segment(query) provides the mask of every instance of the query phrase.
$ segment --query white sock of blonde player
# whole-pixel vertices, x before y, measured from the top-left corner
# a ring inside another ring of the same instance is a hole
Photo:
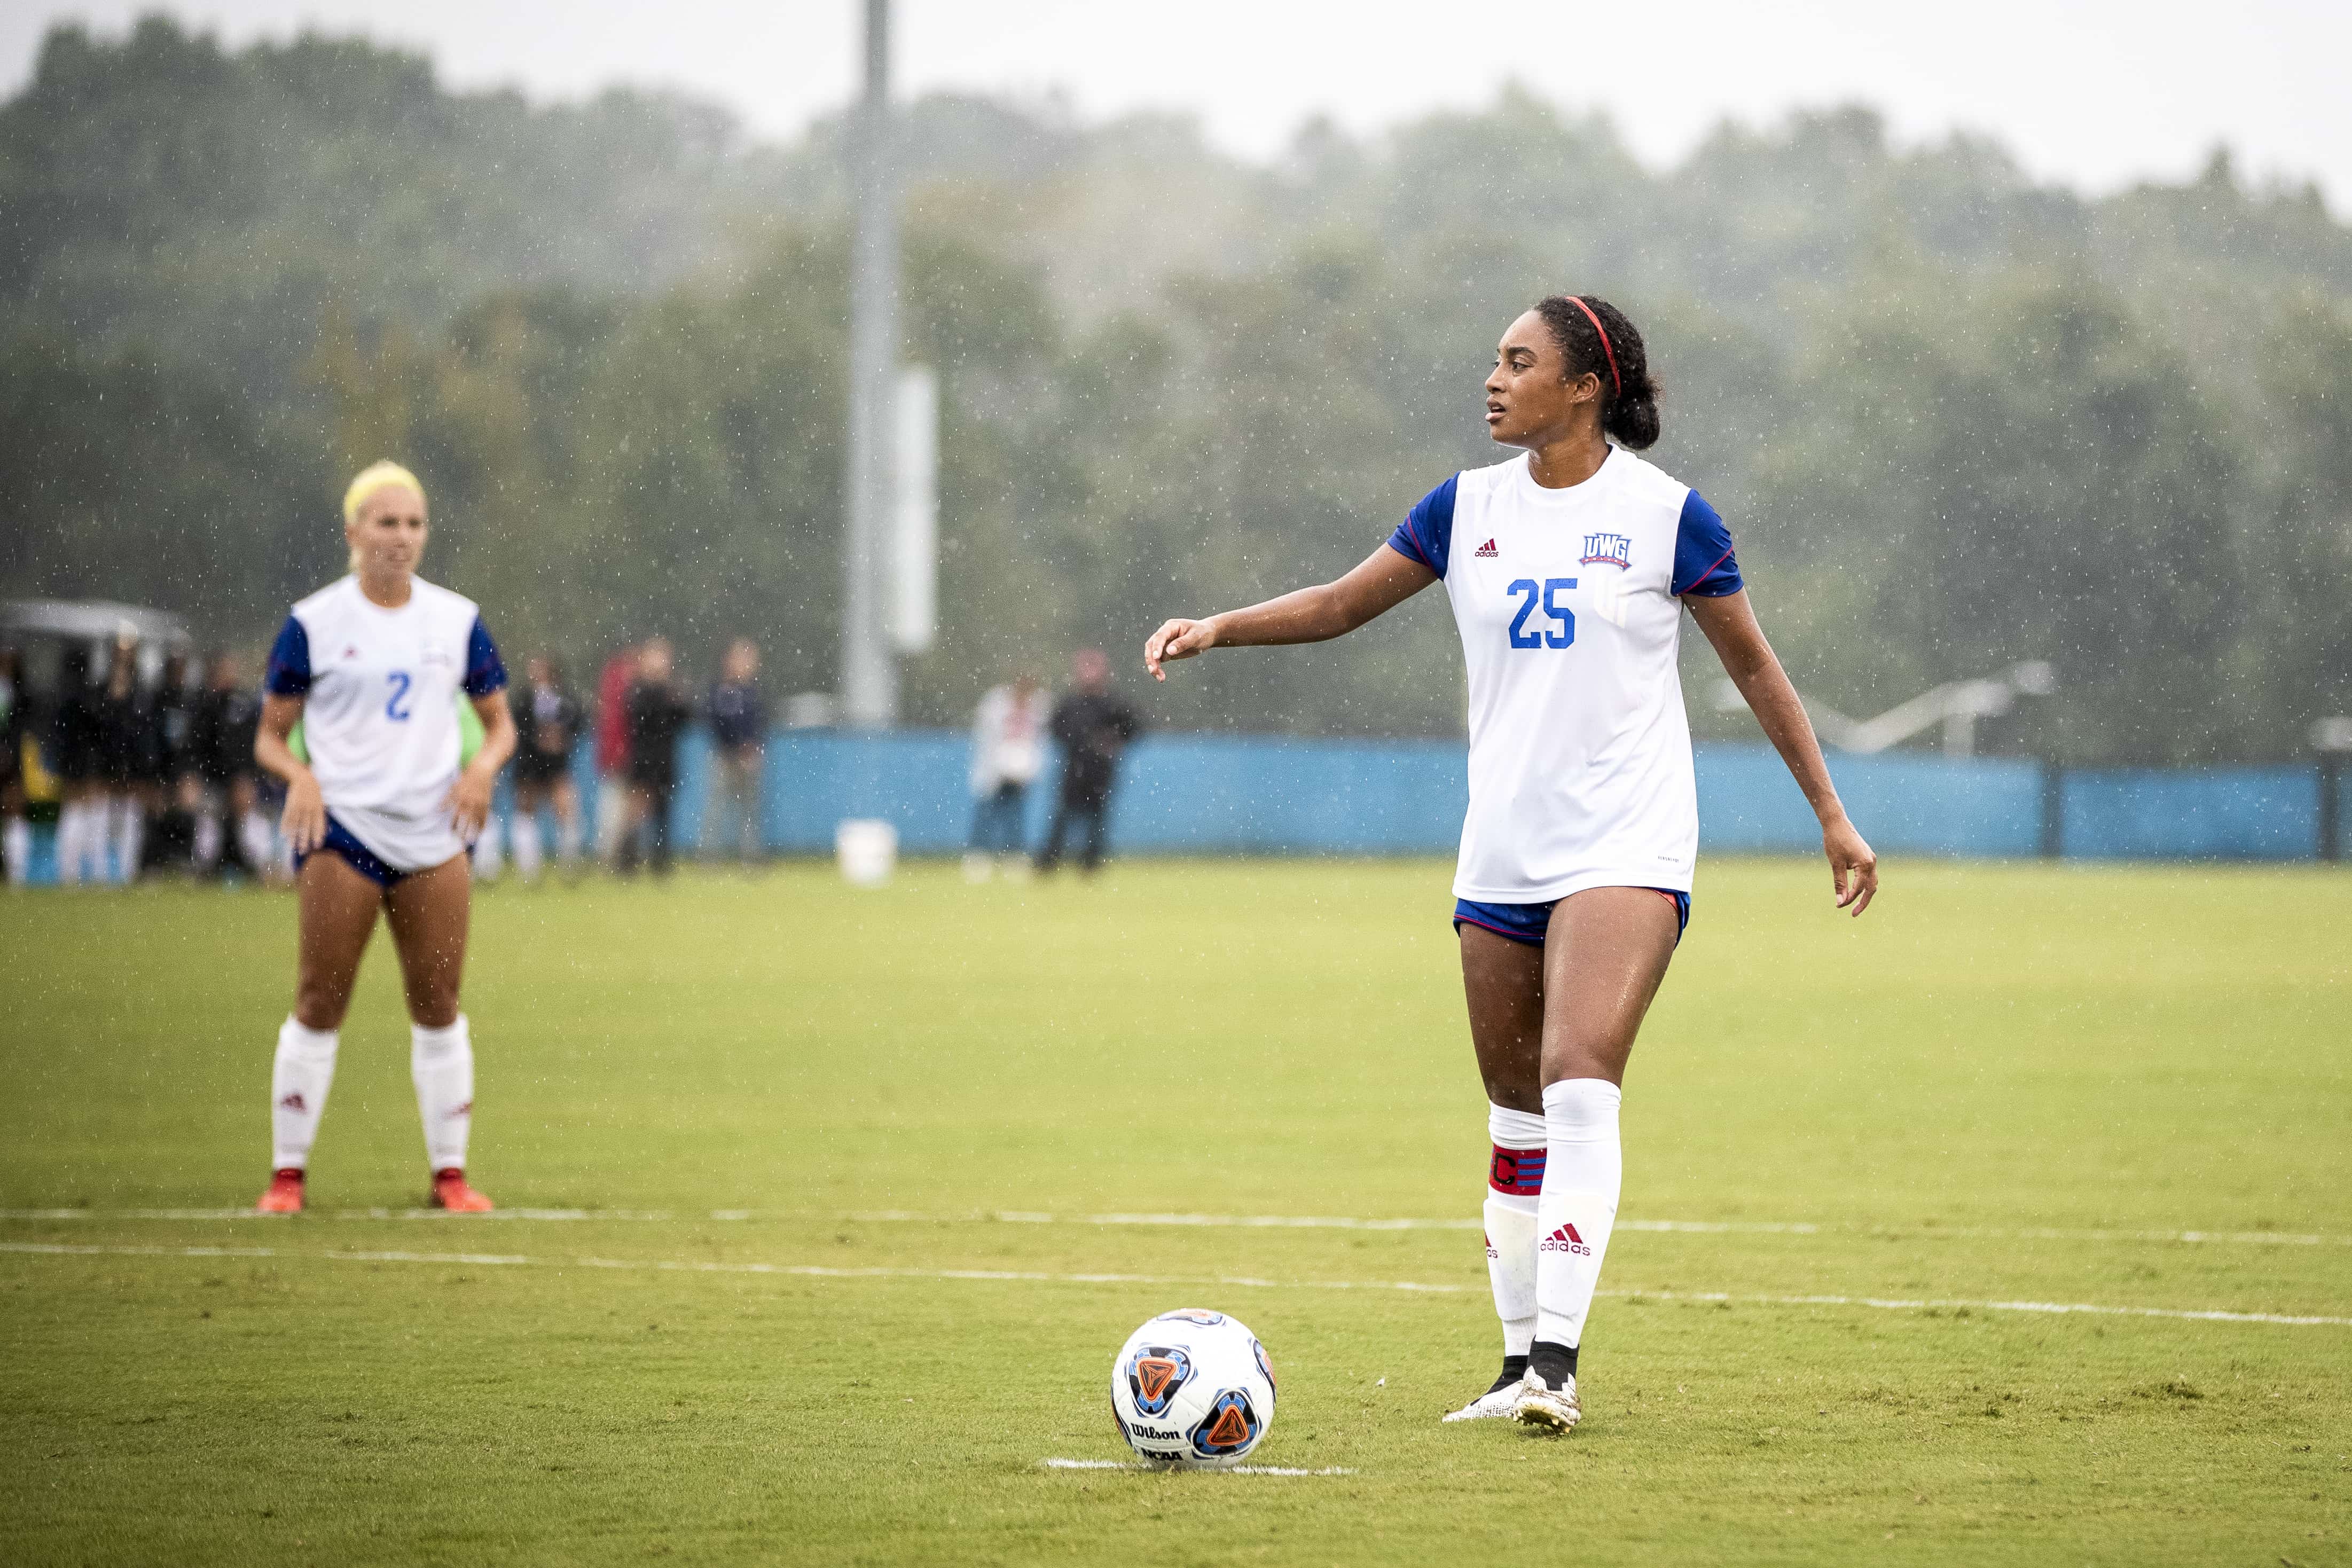
[[[544,863],[541,824],[536,812],[527,813],[518,809],[511,819],[509,827],[511,855],[519,877],[525,884],[536,881]]]
[[[124,796],[114,799],[110,805],[108,832],[113,863],[113,881],[128,884],[138,879],[141,868],[140,858],[143,844],[144,812],[137,800]]]
[[[0,829],[0,856],[5,856],[8,885],[19,887],[26,886],[28,878],[33,839],[29,823],[23,816],[9,816]]]
[[[280,1027],[272,1076],[273,1170],[306,1169],[334,1075],[340,1031],[312,1030],[290,1016]]]
[[[1602,1079],[1570,1079],[1549,1085],[1543,1094],[1548,1148],[1538,1207],[1536,1277],[1537,1344],[1566,1347],[1571,1371],[1597,1285],[1622,1187],[1622,1148],[1618,1126],[1622,1090]]]
[[[436,1029],[412,1024],[412,1069],[430,1169],[435,1172],[465,1166],[474,1094],[474,1061],[467,1018],[461,1013],[450,1026]]]
[[[472,868],[474,879],[483,882],[496,881],[502,868],[501,843],[502,825],[498,816],[492,814],[485,819],[481,832],[473,847]]]
[[[1539,1195],[1548,1158],[1546,1121],[1542,1115],[1489,1104],[1489,1131],[1492,1148],[1483,1219],[1493,1299],[1502,1326],[1506,1358],[1527,1357],[1537,1329],[1537,1251]]]

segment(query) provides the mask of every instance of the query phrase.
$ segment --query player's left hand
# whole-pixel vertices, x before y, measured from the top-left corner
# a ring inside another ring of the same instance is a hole
[[[469,767],[461,772],[445,802],[459,837],[470,844],[478,837],[485,824],[490,808],[496,776],[495,772],[486,773],[477,767]]]
[[[1823,850],[1831,865],[1837,909],[1848,909],[1857,918],[1869,905],[1875,894],[1878,880],[1875,854],[1850,821],[1842,816],[1823,827]]]

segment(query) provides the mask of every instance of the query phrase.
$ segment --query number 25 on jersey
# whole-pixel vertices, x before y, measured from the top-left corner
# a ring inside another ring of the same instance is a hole
[[[1509,626],[1509,644],[1514,649],[1566,648],[1574,643],[1576,625],[1574,612],[1559,601],[1559,595],[1577,587],[1577,578],[1549,578],[1539,584],[1535,580],[1524,578],[1509,583],[1506,593],[1523,599]],[[1530,628],[1528,623],[1539,607],[1544,616],[1558,624],[1552,628]]]

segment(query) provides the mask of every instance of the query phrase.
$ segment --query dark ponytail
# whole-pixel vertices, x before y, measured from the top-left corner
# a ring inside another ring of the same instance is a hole
[[[1535,305],[1564,355],[1567,380],[1591,373],[1601,383],[1602,432],[1623,447],[1637,451],[1654,445],[1660,436],[1659,388],[1647,365],[1645,346],[1638,330],[1618,309],[1597,297],[1554,295]]]

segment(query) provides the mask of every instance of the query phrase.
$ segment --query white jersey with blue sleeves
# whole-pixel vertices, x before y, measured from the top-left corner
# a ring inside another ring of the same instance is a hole
[[[446,801],[461,765],[457,693],[478,699],[506,687],[509,678],[472,600],[416,578],[406,605],[388,610],[368,600],[350,575],[297,603],[272,648],[264,687],[273,695],[305,698],[302,733],[328,814],[390,868],[403,872],[430,868],[465,851]]]
[[[1547,902],[1591,887],[1620,885],[1691,890],[1697,839],[1696,778],[1677,666],[1683,595],[1719,596],[1743,586],[1722,519],[1697,493],[1623,448],[1612,447],[1591,479],[1563,489],[1537,485],[1527,456],[1452,478],[1416,505],[1389,543],[1444,579],[1464,646],[1469,687],[1469,798],[1454,890],[1460,899],[1507,903]]]

